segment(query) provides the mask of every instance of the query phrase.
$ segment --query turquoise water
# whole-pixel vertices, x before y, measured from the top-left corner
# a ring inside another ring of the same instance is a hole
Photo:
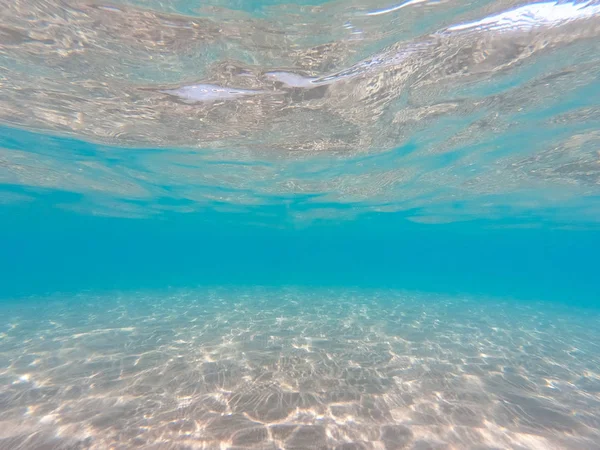
[[[0,449],[600,449],[600,112],[600,6],[597,2],[377,1],[155,1],[0,2]]]

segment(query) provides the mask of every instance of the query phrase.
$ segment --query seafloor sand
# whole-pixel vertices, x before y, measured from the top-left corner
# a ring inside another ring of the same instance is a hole
[[[569,309],[564,306],[380,291],[229,289],[60,297],[4,302],[0,309],[0,449],[185,449],[189,448],[336,449],[464,449],[593,449],[600,448],[600,322],[598,311]]]

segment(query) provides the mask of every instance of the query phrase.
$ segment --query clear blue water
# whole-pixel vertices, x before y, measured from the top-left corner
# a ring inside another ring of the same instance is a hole
[[[600,7],[597,2],[377,1],[152,1],[0,2],[0,450],[27,449],[600,449],[600,137]]]

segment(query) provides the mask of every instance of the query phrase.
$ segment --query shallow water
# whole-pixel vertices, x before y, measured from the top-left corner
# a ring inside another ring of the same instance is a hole
[[[444,1],[306,0],[287,4],[280,1],[0,0],[0,449],[416,449],[600,449],[600,285],[597,272],[600,237],[600,6],[597,1]]]
[[[2,387],[0,391],[2,448],[32,448],[46,442],[60,448],[182,448],[499,448],[597,448],[600,437],[600,356],[600,314],[543,302],[528,303],[477,297],[435,295],[388,290],[245,288],[137,292],[36,298],[25,304],[6,303],[2,306],[3,324],[0,345]]]

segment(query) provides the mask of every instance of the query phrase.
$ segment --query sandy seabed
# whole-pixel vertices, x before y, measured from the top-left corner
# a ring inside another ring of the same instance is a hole
[[[600,315],[599,310],[568,308],[564,305],[395,291],[291,288],[216,288],[206,289],[67,295],[3,301],[0,307],[0,449],[347,449],[600,449]]]

